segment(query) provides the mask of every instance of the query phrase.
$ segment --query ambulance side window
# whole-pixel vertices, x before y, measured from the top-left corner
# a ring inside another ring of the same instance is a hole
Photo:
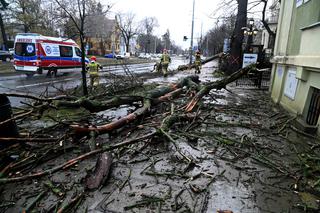
[[[73,57],[73,50],[71,46],[59,46],[60,52],[60,56],[63,57]]]
[[[75,47],[75,52],[78,57],[81,57],[81,50],[79,48]]]

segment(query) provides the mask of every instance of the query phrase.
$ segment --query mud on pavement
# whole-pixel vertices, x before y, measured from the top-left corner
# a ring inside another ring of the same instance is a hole
[[[20,212],[26,209],[36,212],[203,212],[216,212],[222,210],[245,213],[268,212],[290,212],[317,211],[319,206],[317,176],[318,150],[319,144],[318,139],[300,132],[292,126],[292,117],[277,105],[273,104],[267,91],[250,88],[241,88],[232,83],[224,90],[211,91],[202,101],[201,105],[190,114],[191,120],[176,120],[168,132],[169,137],[160,134],[131,145],[112,150],[113,160],[109,176],[98,190],[86,190],[84,180],[88,172],[94,170],[99,153],[59,171],[40,178],[34,178],[19,182],[1,184],[0,212]],[[90,151],[88,140],[84,137],[75,143],[62,138],[60,144],[29,144],[12,148],[5,153],[1,150],[1,155],[14,156],[20,160],[26,158],[32,159],[32,163],[20,162],[18,169],[11,172],[8,177],[34,173],[51,168]],[[163,119],[173,112],[180,112],[190,98],[185,95],[170,102],[162,103],[147,117],[142,118],[137,122],[110,134],[99,135],[94,141],[100,145],[111,145],[146,135],[161,125]],[[129,107],[121,107],[120,109],[108,110],[92,115],[91,120],[97,123],[118,118],[133,110]],[[192,70],[164,78],[160,77],[145,80],[152,83],[163,84],[175,81],[179,78],[191,74]],[[203,67],[200,77],[201,81],[213,81],[213,62]],[[62,126],[53,126],[45,129],[46,134],[57,136],[68,131]],[[30,121],[25,121],[24,125],[31,125]]]

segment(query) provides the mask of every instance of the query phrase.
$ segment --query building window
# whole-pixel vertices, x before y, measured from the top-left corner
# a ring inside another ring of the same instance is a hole
[[[303,4],[303,0],[296,0],[296,7],[298,7],[302,5]]]
[[[316,88],[312,88],[312,94],[309,106],[306,122],[310,125],[316,125],[318,121],[320,113],[320,90]]]

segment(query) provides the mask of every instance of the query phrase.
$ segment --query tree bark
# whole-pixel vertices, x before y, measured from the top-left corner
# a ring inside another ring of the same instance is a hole
[[[175,90],[181,88],[185,86],[193,86],[199,81],[199,77],[197,76],[190,76],[180,80],[177,84],[174,84],[164,87],[157,88],[148,92],[147,93],[145,97],[143,102],[143,106],[132,113],[128,115],[110,123],[100,126],[90,126],[88,127],[76,125],[71,125],[71,127],[74,131],[76,133],[88,133],[92,131],[94,131],[98,133],[99,134],[105,133],[119,128],[135,120],[139,117],[147,113],[150,109],[153,104],[156,103],[153,99],[157,99],[162,96]],[[194,84],[191,84],[190,81],[194,82]]]
[[[203,87],[194,97],[188,104],[186,108],[186,112],[191,112],[197,104],[202,98],[202,97],[206,95],[213,89],[217,89],[219,90],[226,87],[226,85],[236,80],[246,74],[251,70],[255,69],[255,65],[251,65],[239,70],[231,75],[221,80],[216,81],[208,84]]]
[[[130,104],[144,100],[142,99],[144,98],[139,96],[135,96],[121,97],[116,96],[111,99],[106,101],[98,102],[100,101],[88,100],[87,98],[83,98],[73,102],[67,101],[60,101],[56,103],[57,108],[58,107],[62,107],[77,108],[82,107],[86,109],[92,113],[94,112],[98,112],[123,105]]]
[[[102,153],[98,158],[96,164],[95,169],[93,173],[87,175],[85,182],[86,188],[91,190],[99,188],[106,180],[109,174],[110,169],[113,159],[112,154],[108,153]]]
[[[231,48],[229,61],[226,72],[230,74],[234,72],[240,68],[242,63],[242,45],[244,36],[243,33],[242,28],[247,26],[247,10],[248,0],[237,0],[238,2],[238,12],[234,31],[233,36],[231,40]]]
[[[267,0],[263,0],[261,1],[265,4],[264,5],[262,12],[262,22],[269,35],[269,44],[268,44],[273,50],[275,38],[276,37],[276,33],[271,30],[269,26],[269,25],[265,19],[265,16],[267,4],[268,1]]]
[[[8,50],[8,42],[5,30],[5,27],[3,21],[2,14],[0,11],[0,25],[2,36],[4,46],[5,50]]]

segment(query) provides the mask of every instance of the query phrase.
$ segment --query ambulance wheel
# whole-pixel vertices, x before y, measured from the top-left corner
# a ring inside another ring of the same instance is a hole
[[[51,78],[54,77],[58,76],[57,75],[57,70],[55,69],[51,69],[49,70],[48,71],[47,76]]]

